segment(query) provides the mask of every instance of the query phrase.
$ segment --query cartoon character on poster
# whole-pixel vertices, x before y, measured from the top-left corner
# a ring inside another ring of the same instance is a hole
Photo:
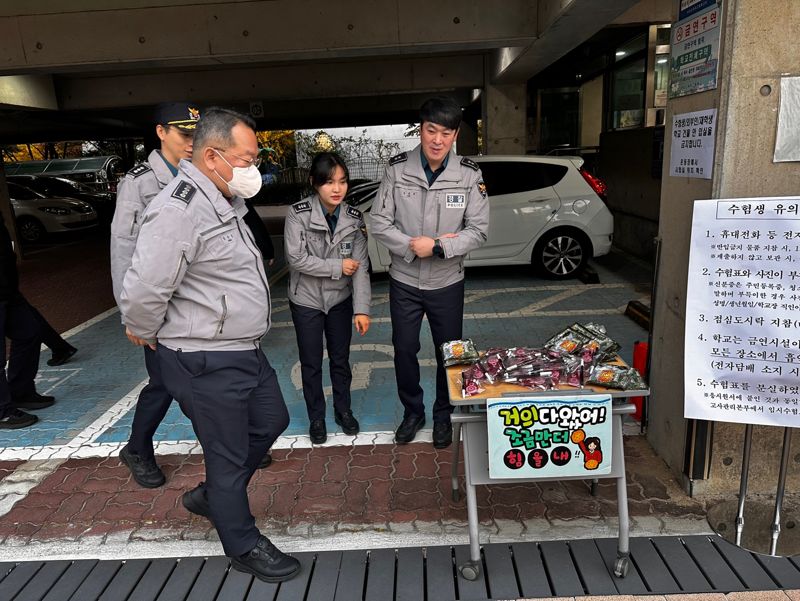
[[[514,398],[490,399],[487,404],[490,478],[555,478],[605,475],[611,472],[612,405],[610,395],[582,395],[551,398]]]

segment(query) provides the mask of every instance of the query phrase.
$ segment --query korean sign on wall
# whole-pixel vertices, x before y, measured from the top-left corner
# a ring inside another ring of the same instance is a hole
[[[706,420],[798,427],[800,423],[800,259],[800,197],[696,200],[692,225],[685,330],[685,417]]]
[[[672,140],[670,152],[670,176],[710,179],[712,174],[714,151],[717,109],[706,110],[674,115],[672,127]]]
[[[718,70],[722,11],[720,5],[716,4],[706,10],[699,12],[673,24],[671,35],[669,97],[674,98],[717,88]]]
[[[547,398],[530,397],[490,399],[487,403],[489,473],[491,478],[538,478],[589,477],[609,474],[611,469],[612,421],[611,395],[590,394]]]

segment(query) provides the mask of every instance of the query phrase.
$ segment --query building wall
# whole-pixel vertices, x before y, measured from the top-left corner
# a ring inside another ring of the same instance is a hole
[[[664,155],[669,158],[672,114],[714,108],[719,109],[713,178],[709,180],[669,177],[669,159],[664,161],[659,234],[662,240],[661,256],[654,309],[653,354],[651,366],[651,418],[648,438],[662,458],[679,474],[683,472],[686,421],[683,417],[684,390],[683,386],[685,313],[689,246],[693,203],[696,199],[799,194],[800,163],[772,163],[777,120],[781,74],[800,74],[800,56],[796,49],[796,25],[800,20],[800,4],[793,0],[778,0],[768,3],[757,0],[728,0],[723,5],[724,9],[719,87],[715,90],[672,100],[668,102]],[[744,427],[716,422],[713,426],[713,440],[705,441],[711,448],[710,461],[706,462],[707,478],[685,482],[694,493],[733,493],[738,489]],[[751,472],[750,492],[775,492],[782,433],[780,428],[758,427],[754,436],[752,464],[759,467]],[[787,490],[796,489],[800,479],[797,456],[790,469]],[[772,87],[768,96],[761,93],[764,84]]]
[[[603,90],[603,76],[599,76],[583,84],[580,89],[580,146],[598,146],[600,143],[600,135],[602,130]]]

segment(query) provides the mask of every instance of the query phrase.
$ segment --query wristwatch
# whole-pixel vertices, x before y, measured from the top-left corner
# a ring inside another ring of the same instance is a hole
[[[444,258],[445,254],[439,239],[434,240],[434,245],[432,251],[433,255],[438,256],[436,257]]]

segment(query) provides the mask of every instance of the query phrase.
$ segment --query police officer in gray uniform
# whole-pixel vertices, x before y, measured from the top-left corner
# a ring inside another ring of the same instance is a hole
[[[391,252],[390,283],[390,309],[393,332],[394,360],[399,397],[404,406],[404,418],[394,436],[398,445],[410,442],[425,423],[425,413],[417,354],[420,348],[419,336],[423,315],[427,315],[432,334],[437,360],[436,398],[433,408],[433,443],[436,448],[445,448],[452,443],[451,409],[447,382],[440,347],[442,343],[462,337],[464,290],[464,257],[486,241],[489,224],[489,205],[479,166],[472,159],[458,157],[452,150],[461,121],[461,109],[450,97],[436,97],[425,101],[420,110],[420,145],[412,151],[395,156],[390,160],[372,208],[372,235]]]
[[[347,205],[342,206],[348,187],[348,170],[342,159],[335,153],[325,152],[315,156],[310,167],[309,180],[317,193],[291,206],[285,224],[285,253],[290,270],[289,301],[299,349],[303,390],[310,422],[309,432],[312,443],[321,444],[326,441],[325,402],[322,380],[323,333],[328,352],[333,393],[334,419],[346,435],[357,435],[360,427],[352,412],[350,389],[352,378],[349,357],[353,321],[359,333],[364,336],[369,327],[369,311],[371,298],[366,231],[361,212]]]
[[[130,266],[140,228],[146,209],[152,200],[177,174],[178,161],[191,158],[194,131],[200,114],[196,106],[185,103],[163,103],[156,108],[156,133],[160,141],[160,148],[152,151],[147,161],[137,165],[119,182],[115,213],[112,221],[110,247],[112,284],[115,300],[119,306],[124,276]],[[144,346],[145,362],[149,380],[137,399],[129,441],[120,453],[120,459],[131,471],[133,478],[141,487],[154,488],[165,484],[164,474],[155,462],[153,446],[154,433],[168,411],[172,398],[164,387],[154,350]]]
[[[263,455],[288,425],[289,418],[275,372],[261,349],[261,339],[270,328],[270,294],[261,253],[243,219],[247,209],[242,197],[252,197],[261,187],[255,124],[250,118],[228,109],[207,109],[195,130],[193,161],[181,160],[177,177],[156,196],[146,210],[131,266],[124,278],[120,309],[132,341],[155,349],[164,385],[190,420],[204,452],[207,481],[183,495],[183,504],[189,511],[209,518],[216,528],[224,550],[234,568],[270,582],[284,581],[299,572],[299,561],[283,553],[258,531],[248,503],[247,486]]]

